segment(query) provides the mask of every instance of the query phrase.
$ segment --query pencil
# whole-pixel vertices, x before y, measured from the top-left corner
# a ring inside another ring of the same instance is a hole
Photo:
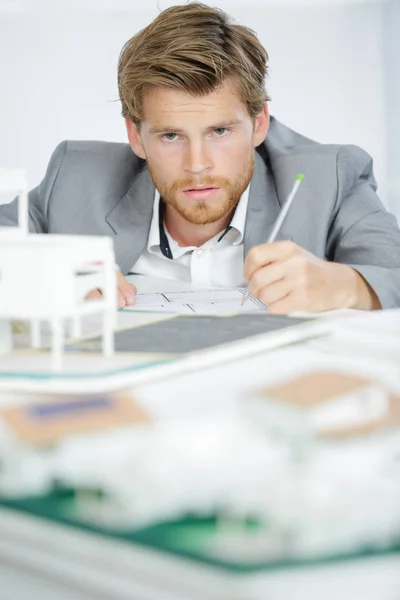
[[[267,243],[271,243],[275,241],[276,237],[279,232],[285,218],[296,195],[301,183],[304,178],[304,174],[298,174],[293,187],[276,220],[272,230],[267,240]],[[242,297],[241,306],[243,306],[246,301],[249,297],[249,292],[247,287]]]

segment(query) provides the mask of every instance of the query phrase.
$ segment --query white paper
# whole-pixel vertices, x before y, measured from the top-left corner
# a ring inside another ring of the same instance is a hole
[[[245,288],[234,288],[230,289],[214,289],[159,293],[137,293],[135,305],[124,307],[124,311],[133,311],[137,312],[144,311],[164,312],[178,314],[208,314],[224,315],[257,311],[267,311],[267,307],[260,301],[249,297],[243,306],[241,304]]]

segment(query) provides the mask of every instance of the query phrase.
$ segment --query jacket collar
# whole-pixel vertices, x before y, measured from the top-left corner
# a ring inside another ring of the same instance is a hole
[[[146,246],[152,217],[154,194],[155,188],[145,163],[143,163],[143,168],[135,177],[132,184],[122,198],[106,216],[106,220],[115,234],[114,241],[114,247],[116,262],[123,273],[127,274],[140,256]]]

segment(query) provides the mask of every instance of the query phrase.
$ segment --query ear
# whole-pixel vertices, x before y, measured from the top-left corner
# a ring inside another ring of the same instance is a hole
[[[263,108],[262,112],[255,117],[255,121],[253,137],[253,146],[256,147],[260,145],[265,139],[267,135],[269,127],[270,122],[270,118],[269,113],[267,102],[265,102]]]
[[[129,143],[131,147],[134,152],[139,158],[146,159],[147,157],[145,150],[143,146],[140,134],[138,129],[136,125],[129,118],[125,118],[125,122]]]

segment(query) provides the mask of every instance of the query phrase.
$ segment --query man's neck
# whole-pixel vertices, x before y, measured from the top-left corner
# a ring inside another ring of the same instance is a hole
[[[165,208],[164,220],[167,230],[174,240],[182,247],[193,246],[199,247],[219,233],[225,230],[229,223],[231,218],[231,214],[226,215],[221,219],[213,223],[202,225],[192,224],[187,221],[172,207],[168,205]]]

